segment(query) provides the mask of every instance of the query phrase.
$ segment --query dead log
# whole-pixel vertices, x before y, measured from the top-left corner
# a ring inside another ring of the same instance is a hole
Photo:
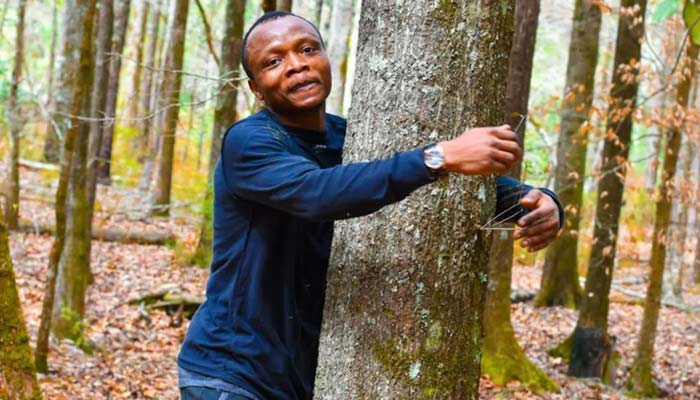
[[[146,294],[137,298],[131,299],[128,303],[132,305],[143,305],[148,310],[158,309],[163,310],[169,315],[173,316],[177,320],[181,320],[182,316],[188,319],[192,317],[204,300],[204,297],[183,294],[179,287],[167,286],[155,292]]]
[[[105,228],[98,226],[94,226],[92,232],[92,239],[101,241],[122,243],[129,244],[156,245],[163,245],[177,241],[175,235],[170,231],[152,231],[130,230],[125,230],[110,228]],[[54,234],[54,225],[43,222],[33,222],[21,220],[19,226],[19,231],[28,233],[43,234]]]

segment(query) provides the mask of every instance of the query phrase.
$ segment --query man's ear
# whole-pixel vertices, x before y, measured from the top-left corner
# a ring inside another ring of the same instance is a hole
[[[250,89],[258,100],[262,102],[264,101],[264,98],[261,92],[259,91],[257,86],[254,80],[250,79],[249,78],[248,83]]]

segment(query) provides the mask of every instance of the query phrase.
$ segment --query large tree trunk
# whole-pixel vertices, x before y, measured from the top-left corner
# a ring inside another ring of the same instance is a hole
[[[681,141],[681,130],[679,126],[672,126],[669,135],[669,142],[663,164],[662,177],[659,187],[659,195],[656,204],[656,212],[650,266],[650,273],[644,307],[644,313],[635,357],[628,382],[628,388],[635,393],[645,396],[655,397],[657,393],[652,378],[652,366],[657,325],[661,300],[664,268],[668,235],[671,200],[677,194],[675,190],[674,179]],[[699,49],[697,45],[689,41],[685,57],[684,65],[679,69],[681,76],[677,86],[678,90],[676,102],[680,120],[684,120],[691,85]]]
[[[111,55],[109,58],[109,80],[106,93],[105,112],[105,117],[109,120],[103,125],[103,129],[100,148],[100,158],[102,162],[99,165],[97,171],[97,178],[101,183],[110,184],[111,160],[113,141],[116,124],[115,116],[119,91],[121,64],[122,66],[122,55],[129,18],[131,0],[118,0],[116,3],[114,19],[114,29],[112,37],[111,50]]]
[[[326,108],[328,112],[336,114],[342,114],[344,110],[343,105],[344,92],[347,73],[347,65],[349,49],[348,44],[352,26],[353,3],[352,0],[334,0],[331,15],[331,30],[330,39],[328,45],[328,52],[331,65],[332,79],[332,91],[326,102]]]
[[[613,347],[607,331],[610,286],[612,281],[619,222],[632,126],[631,114],[635,107],[638,88],[639,63],[641,52],[641,40],[643,36],[646,0],[623,0],[619,19],[613,71],[613,84],[611,88],[607,125],[601,164],[593,242],[585,287],[576,328],[572,336],[564,345],[570,356],[569,374],[577,376],[594,376],[604,378],[608,371],[605,365],[611,360]]]
[[[37,370],[44,373],[48,371],[47,358],[49,333],[52,325],[59,263],[64,248],[66,229],[66,207],[70,175],[73,169],[73,155],[80,124],[77,118],[83,109],[89,88],[84,85],[75,85],[71,98],[74,100],[70,110],[72,116],[71,128],[67,131],[64,139],[58,185],[57,184],[55,207],[56,235],[49,256],[47,272],[47,278],[38,333],[35,358]],[[95,11],[95,0],[87,0],[77,4],[73,2],[66,12],[73,14],[64,18],[70,20],[77,24],[68,36],[64,36],[63,40],[72,42],[66,47],[74,47],[79,49],[83,47],[90,48],[88,53],[93,52],[90,47],[92,32],[92,22]],[[80,62],[85,61],[86,65],[79,64],[80,68],[72,73],[78,74],[83,72],[83,68],[87,68],[87,62],[81,53]],[[71,79],[75,82],[74,77],[62,77],[66,79]],[[92,71],[88,71],[88,76],[92,76]]]
[[[555,177],[555,189],[566,212],[566,220],[561,235],[547,248],[540,289],[535,300],[536,306],[564,306],[572,308],[577,306],[580,296],[580,287],[578,281],[578,262],[577,251],[588,138],[588,119],[593,97],[595,72],[598,60],[598,47],[601,22],[601,9],[587,0],[576,0],[568,59],[566,86],[562,105]]]
[[[7,111],[6,113],[9,124],[9,139],[10,144],[9,148],[7,185],[5,209],[5,220],[9,229],[16,229],[18,225],[20,184],[19,175],[20,134],[24,124],[21,110],[18,99],[18,93],[19,85],[22,79],[22,72],[24,57],[24,33],[26,4],[26,0],[19,0],[18,8],[18,17],[16,29],[15,48],[15,56],[12,74],[12,80],[7,101]]]
[[[238,80],[233,80],[238,77],[240,60],[241,56],[240,52],[243,29],[246,0],[228,0],[226,6],[225,25],[221,48],[222,62],[220,66],[220,75],[223,80],[217,100],[212,131],[212,141],[209,156],[207,187],[203,206],[204,212],[200,233],[199,240],[195,254],[195,262],[200,265],[208,265],[210,261],[212,248],[213,188],[213,171],[220,153],[221,141],[226,130],[237,119],[236,102],[238,91]]]
[[[522,382],[531,391],[555,390],[559,387],[527,358],[517,341],[511,322],[510,305],[510,297],[513,257],[513,240],[512,231],[500,231],[493,236],[488,268],[489,284],[487,288],[484,313],[484,339],[482,357],[482,372],[489,375],[496,384],[503,385],[514,379]],[[506,91],[505,113],[507,121],[512,121],[513,127],[517,126],[518,118],[509,118],[512,112],[527,116],[532,66],[540,5],[539,0],[517,0],[515,12],[515,31],[510,56],[508,83]],[[510,172],[514,178],[520,179],[521,163]],[[524,143],[525,124],[522,124],[518,134],[521,143]]]
[[[495,212],[493,178],[454,176],[418,191],[398,205],[390,206],[368,217],[339,223],[331,259],[316,385],[317,399],[363,398],[387,398],[477,399],[479,382],[483,302],[488,277],[486,268],[491,236],[477,228]],[[385,157],[395,151],[409,149],[458,135],[470,126],[502,124],[510,45],[512,40],[514,1],[437,2],[430,1],[398,2],[367,0],[363,5],[357,69],[346,149],[346,162]]]
[[[99,152],[102,141],[102,134],[105,123],[102,119],[106,117],[106,102],[109,79],[110,57],[106,54],[111,51],[114,20],[114,9],[112,0],[98,0],[100,4],[98,35],[95,56],[95,63],[94,82],[90,116],[99,119],[92,121],[91,126],[88,155],[88,177],[87,181],[89,209],[92,214],[96,193],[97,169],[102,163],[99,157]]]
[[[160,102],[160,107],[164,109],[163,122],[161,126],[158,177],[154,197],[155,214],[164,215],[169,215],[173,160],[179,109],[179,98],[181,82],[181,75],[178,71],[182,70],[189,0],[175,0],[170,13],[171,17],[169,24],[167,45],[165,51],[163,82],[161,89],[163,95]]]
[[[37,380],[27,331],[18,294],[10,252],[7,228],[4,221],[2,207],[0,207],[0,399],[27,399],[32,400],[41,399],[41,392]],[[19,8],[26,8],[26,1],[22,0]]]
[[[135,53],[135,59],[131,81],[131,91],[128,103],[128,113],[130,120],[130,125],[136,127],[138,124],[134,121],[139,115],[139,108],[141,92],[143,66],[142,64],[144,43],[146,36],[148,18],[150,7],[150,2],[146,0],[142,0],[141,6],[139,10],[139,18],[137,24],[137,30],[134,43]]]
[[[89,267],[90,249],[90,227],[87,190],[86,191],[88,145],[90,134],[90,123],[75,117],[70,130],[77,130],[76,135],[66,201],[65,243],[58,262],[58,273],[56,285],[56,300],[53,305],[52,328],[57,337],[77,339],[81,336],[80,324],[84,315],[85,299],[85,291],[92,278]],[[83,28],[80,39],[80,53],[78,74],[80,78],[75,87],[75,115],[89,115],[91,104],[89,93],[91,93],[94,74],[94,65],[92,32],[96,7],[96,0],[85,0],[76,5],[84,11],[84,18],[81,24]]]

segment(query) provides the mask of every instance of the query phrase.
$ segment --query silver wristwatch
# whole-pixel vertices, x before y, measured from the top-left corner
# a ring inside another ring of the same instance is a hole
[[[442,172],[445,162],[445,157],[444,152],[442,148],[439,144],[433,144],[426,146],[423,150],[424,160],[424,164],[433,172],[437,173]]]

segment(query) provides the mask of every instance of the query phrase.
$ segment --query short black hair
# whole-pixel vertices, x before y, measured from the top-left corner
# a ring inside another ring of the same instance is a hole
[[[325,48],[322,35],[316,26],[305,18],[289,12],[276,10],[265,13],[255,21],[245,34],[242,42],[241,55],[241,63],[244,70],[249,79],[253,80],[253,74],[249,67],[248,62],[247,43],[250,35],[256,27],[268,21],[279,19],[287,16],[291,16],[299,18],[305,21],[313,27],[318,36],[321,43],[321,46]]]

